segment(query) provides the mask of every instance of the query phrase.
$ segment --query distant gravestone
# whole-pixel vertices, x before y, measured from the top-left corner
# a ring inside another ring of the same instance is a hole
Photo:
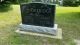
[[[52,5],[40,3],[30,3],[28,4],[21,4],[21,12],[22,20],[22,24],[32,25],[39,26],[49,27],[53,27],[54,26],[54,22],[55,10],[55,5]]]

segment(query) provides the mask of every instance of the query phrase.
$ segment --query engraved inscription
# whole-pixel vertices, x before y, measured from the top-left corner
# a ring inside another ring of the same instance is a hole
[[[23,4],[22,3],[21,8],[22,22],[23,24],[32,25],[42,26],[49,27],[53,27],[54,25],[53,26],[54,22],[55,9],[55,5],[44,4],[38,3],[32,3],[28,4]]]

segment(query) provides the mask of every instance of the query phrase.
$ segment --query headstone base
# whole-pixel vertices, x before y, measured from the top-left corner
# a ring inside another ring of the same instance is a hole
[[[50,38],[58,39],[62,39],[62,29],[58,28],[58,30],[55,36],[53,35],[49,35],[36,33],[30,32],[21,31],[20,29],[16,30],[17,33],[24,34],[32,35],[36,36],[40,36]]]
[[[32,32],[36,33],[47,34],[52,35],[56,35],[56,34],[58,30],[58,25],[56,24],[54,24],[54,27],[49,27],[37,26],[32,25],[20,24],[19,29],[22,31]]]
[[[16,32],[24,34],[34,35],[39,36],[49,37],[53,38],[57,38],[61,39],[62,37],[62,30],[59,28],[58,27],[57,23],[56,25],[55,23],[53,28],[49,27],[45,27],[39,26],[30,25],[20,24],[19,28]]]

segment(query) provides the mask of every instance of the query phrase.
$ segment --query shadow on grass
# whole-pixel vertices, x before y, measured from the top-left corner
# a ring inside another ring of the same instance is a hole
[[[6,12],[12,10],[13,8],[11,6],[9,7],[0,8],[0,12]]]

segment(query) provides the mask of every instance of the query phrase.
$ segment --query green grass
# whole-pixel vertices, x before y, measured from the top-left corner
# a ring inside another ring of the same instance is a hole
[[[61,40],[48,38],[35,36],[25,35],[20,34],[16,33],[15,32],[15,31],[18,27],[21,21],[20,13],[20,9],[18,5],[13,5],[13,10],[11,10],[7,12],[0,12],[0,45],[75,45],[74,40],[75,39],[80,39],[80,27],[79,29],[80,25],[80,7],[57,7],[56,10],[56,18],[55,23],[59,24],[59,27],[63,29],[63,39]]]

